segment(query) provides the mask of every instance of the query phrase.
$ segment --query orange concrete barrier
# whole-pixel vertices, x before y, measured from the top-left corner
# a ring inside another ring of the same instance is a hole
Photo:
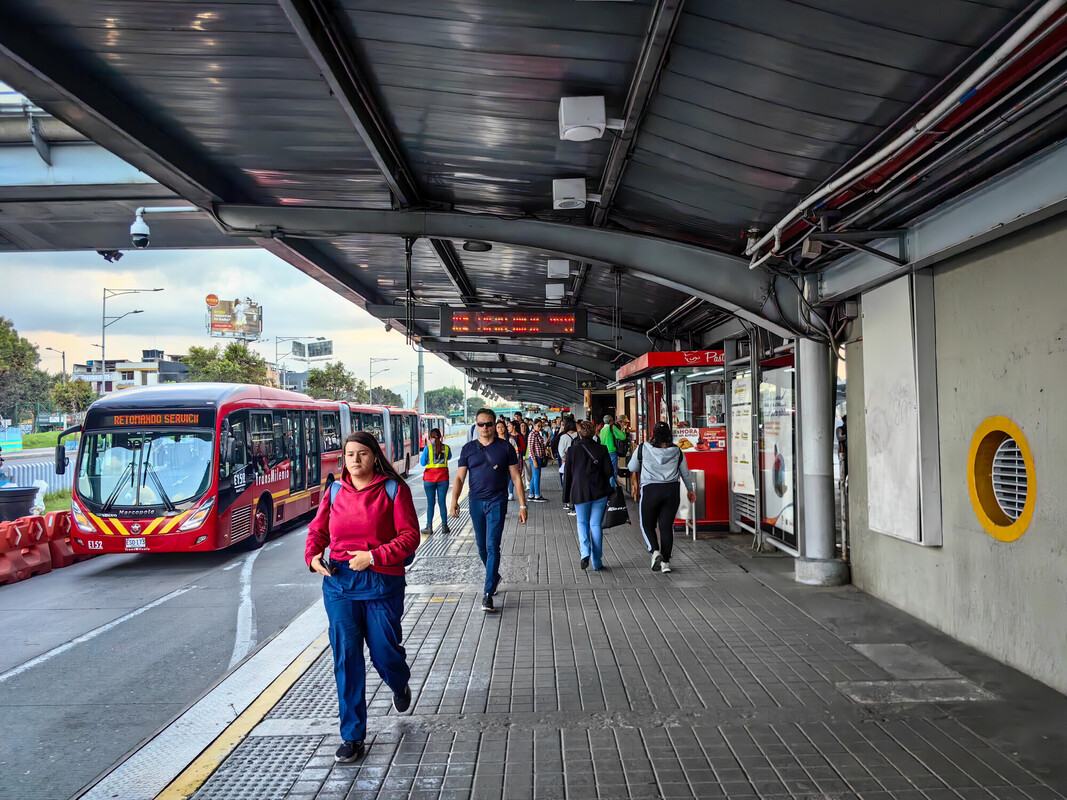
[[[71,515],[69,511],[54,511],[45,515],[44,519],[52,565],[54,569],[65,567],[75,563],[76,558],[71,545]]]
[[[6,585],[19,581],[25,573],[26,564],[21,554],[21,549],[15,551],[11,550],[8,543],[14,528],[14,522],[0,522],[0,585]]]
[[[14,521],[8,533],[8,544],[9,554],[20,550],[24,565],[20,571],[19,581],[35,575],[45,574],[51,571],[52,565],[47,533],[44,518],[37,516],[21,517]]]

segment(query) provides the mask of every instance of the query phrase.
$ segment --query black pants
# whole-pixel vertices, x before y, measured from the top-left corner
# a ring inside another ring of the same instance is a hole
[[[670,561],[674,540],[673,525],[680,503],[679,484],[675,482],[670,484],[664,483],[654,483],[641,486],[639,509],[642,532],[649,552],[659,550],[664,561]],[[656,532],[657,522],[659,527],[659,539]]]

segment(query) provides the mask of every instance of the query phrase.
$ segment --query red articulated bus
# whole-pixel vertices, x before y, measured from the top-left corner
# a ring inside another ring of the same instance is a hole
[[[388,407],[363,405],[343,402],[338,404],[341,412],[341,423],[344,431],[363,430],[373,433],[381,444],[383,452],[400,474],[406,477],[413,463],[417,463],[419,455],[419,429],[417,411]]]
[[[317,401],[301,394],[259,386],[195,383],[127,390],[98,400],[87,411],[78,451],[72,501],[72,545],[76,553],[161,552],[216,550],[244,540],[252,548],[263,545],[275,525],[316,509],[327,483],[339,474],[342,436],[338,404]],[[57,471],[66,467],[57,448]]]

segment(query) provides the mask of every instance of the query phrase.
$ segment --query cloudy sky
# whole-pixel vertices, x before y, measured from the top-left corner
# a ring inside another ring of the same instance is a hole
[[[411,375],[417,368],[417,355],[398,332],[385,332],[383,324],[309,277],[269,253],[258,249],[166,251],[150,249],[126,252],[119,263],[108,263],[94,252],[0,254],[3,289],[0,295],[0,315],[11,319],[20,334],[39,346],[42,368],[57,374],[61,368],[61,355],[45,350],[46,346],[67,352],[67,367],[98,357],[101,328],[101,297],[104,286],[113,289],[163,287],[166,291],[109,299],[107,309],[109,317],[142,308],[144,313],[126,317],[107,328],[107,358],[139,359],[142,349],[161,349],[170,354],[185,354],[191,345],[209,346],[218,341],[207,336],[205,297],[211,292],[223,299],[247,296],[263,305],[264,319],[263,341],[251,345],[272,363],[275,358],[274,336],[323,336],[334,341],[334,360],[340,359],[357,377],[367,380],[368,357],[397,358],[396,362],[376,365],[389,369],[375,377],[375,385],[387,386],[408,399]],[[462,387],[462,374],[429,352],[425,354],[426,390],[447,386]],[[281,362],[289,368],[303,370],[303,363],[289,358]],[[283,342],[278,352],[289,352],[291,345]]]

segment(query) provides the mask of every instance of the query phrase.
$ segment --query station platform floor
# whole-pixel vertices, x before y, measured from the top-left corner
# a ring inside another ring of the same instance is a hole
[[[450,533],[426,537],[408,577],[404,624],[414,702],[405,714],[393,711],[391,693],[368,664],[369,726],[366,757],[354,764],[336,764],[332,755],[340,742],[331,654],[322,637],[289,668],[290,678],[252,704],[239,731],[228,729],[159,797],[204,800],[490,800],[494,798],[802,798],[1046,800],[1067,797],[1067,698],[851,587],[823,589],[795,585],[788,557],[753,555],[747,536],[693,541],[678,537],[670,575],[652,572],[636,523],[605,532],[604,571],[580,570],[575,521],[561,507],[558,485],[549,467],[545,474],[546,504],[530,504],[530,522],[522,527],[513,506],[504,534],[503,581],[494,614],[480,610],[482,570],[466,512]]]

